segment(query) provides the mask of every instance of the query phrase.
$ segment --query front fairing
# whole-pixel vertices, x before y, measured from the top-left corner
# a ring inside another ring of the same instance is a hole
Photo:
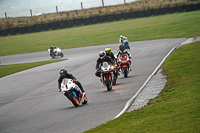
[[[65,93],[69,91],[73,91],[71,90],[77,85],[74,84],[72,79],[70,79],[64,78],[62,81],[61,85],[61,89],[63,93]]]

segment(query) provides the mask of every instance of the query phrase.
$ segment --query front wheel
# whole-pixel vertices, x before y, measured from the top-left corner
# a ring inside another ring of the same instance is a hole
[[[89,99],[85,96],[84,95],[84,100],[83,104],[87,104],[88,100]]]
[[[52,53],[51,56],[53,58],[55,58],[55,53]]]
[[[127,67],[123,67],[124,75],[124,77],[127,77],[128,75],[128,68]]]
[[[60,55],[62,58],[64,56],[62,52],[61,51]]]
[[[112,89],[111,83],[109,82],[107,82],[106,85],[108,91],[111,91]]]

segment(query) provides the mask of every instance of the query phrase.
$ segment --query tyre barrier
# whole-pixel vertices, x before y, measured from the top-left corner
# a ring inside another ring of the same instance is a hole
[[[38,32],[42,31],[42,24],[37,24],[35,25],[34,26],[34,27],[35,30],[33,31]]]
[[[123,19],[129,19],[130,17],[130,12],[126,13],[122,13]]]
[[[27,33],[26,32],[26,27],[18,27],[18,33],[23,34]]]
[[[59,21],[58,24],[59,22],[59,26],[62,30],[62,28],[66,28],[67,26],[67,21],[63,20],[65,21]]]
[[[145,11],[145,16],[147,17],[152,16],[153,12],[153,9],[150,9]]]
[[[46,23],[42,24],[42,28],[45,32],[46,31],[50,29],[50,24],[49,23]]]
[[[35,32],[34,31],[34,27],[32,26],[27,26],[26,28],[26,32],[29,33]]]
[[[90,18],[84,18],[83,21],[84,26],[85,25],[89,25],[91,23]]]
[[[110,15],[106,15],[106,19],[109,23],[110,22],[114,20],[114,15],[112,14],[108,14]]]
[[[177,7],[170,7],[169,9],[169,13],[175,13],[177,11]]]
[[[106,22],[106,15],[101,15],[103,16],[99,16],[99,22],[101,23]]]
[[[74,19],[74,23],[77,27],[78,26],[82,25],[82,18],[77,18],[79,19]]]
[[[16,35],[18,32],[18,28],[10,28],[9,33],[12,35]]]
[[[159,15],[168,14],[166,13],[184,12],[184,11],[188,12],[193,11],[200,10],[200,4],[190,4],[186,5],[183,5],[172,7],[159,8],[155,9],[150,9],[142,11],[131,11],[126,13],[112,14],[97,16],[95,16],[87,18],[80,18],[69,20],[64,20],[55,22],[51,22],[42,24],[38,24],[31,26],[20,27],[4,29],[0,29],[0,36],[14,35],[28,33],[44,31],[46,31],[50,29],[54,30],[60,28],[64,28],[76,26],[93,24],[106,22],[117,21],[123,19],[128,19],[132,18],[132,19],[136,18],[147,17],[154,15],[154,16]]]
[[[114,17],[115,20],[117,21],[122,19],[122,17],[123,19],[122,14],[115,14]]]
[[[67,27],[73,27],[74,25],[74,21],[72,20],[68,20],[67,23]]]
[[[50,25],[51,29],[54,30],[59,28],[59,26],[58,22],[51,22]]]
[[[98,17],[99,16],[95,16],[90,18],[90,22],[93,24],[95,24],[99,22]]]

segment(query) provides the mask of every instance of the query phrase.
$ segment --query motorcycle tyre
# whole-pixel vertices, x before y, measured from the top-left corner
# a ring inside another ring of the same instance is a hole
[[[107,89],[107,91],[111,91],[112,89],[111,83],[108,82],[106,85]]]
[[[110,83],[109,78],[107,74],[106,76],[106,80],[105,84],[107,88],[107,91],[111,91],[112,90],[111,81]]]
[[[116,76],[114,74],[113,85],[117,84],[116,83],[116,79],[117,80]]]
[[[124,77],[126,77],[127,79],[128,73],[128,68],[127,67],[123,67]]]
[[[53,55],[50,57],[55,58],[55,54],[51,54]]]
[[[84,100],[83,104],[87,104],[88,100],[89,99],[85,96],[84,95]]]
[[[60,55],[62,58],[64,56],[62,52],[61,51]]]
[[[67,97],[72,103],[75,107],[78,107],[80,105],[78,104],[77,103],[74,99],[76,99],[78,101],[70,92],[69,94],[68,92]]]

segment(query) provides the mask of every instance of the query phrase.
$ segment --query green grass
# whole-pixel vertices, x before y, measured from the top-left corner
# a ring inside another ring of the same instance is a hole
[[[195,37],[200,36],[200,24],[199,26],[200,18],[200,11],[191,12],[179,13],[141,18],[125,20],[103,23],[92,25],[76,27],[51,31],[49,31],[12,36],[0,37],[0,45],[1,49],[0,56],[7,55],[23,53],[28,53],[32,52],[45,51],[52,45],[58,46],[62,49],[72,48],[77,47],[81,47],[114,43],[118,43],[119,36],[124,35],[128,37],[129,41],[135,41],[148,40],[170,38],[182,38]]]
[[[196,42],[191,44],[183,46],[173,52],[163,65],[163,67],[167,76],[167,82],[165,87],[161,93],[155,98],[145,107],[139,110],[134,111],[129,113],[126,113],[118,118],[110,121],[102,125],[90,130],[84,133],[130,133],[134,132],[139,133],[199,133],[200,131],[200,69],[200,42]]]
[[[0,65],[0,78],[14,73],[28,69],[39,66],[47,64],[61,61],[65,60],[67,59],[60,59],[58,60],[42,61],[41,62],[27,63],[16,64],[8,65]]]

